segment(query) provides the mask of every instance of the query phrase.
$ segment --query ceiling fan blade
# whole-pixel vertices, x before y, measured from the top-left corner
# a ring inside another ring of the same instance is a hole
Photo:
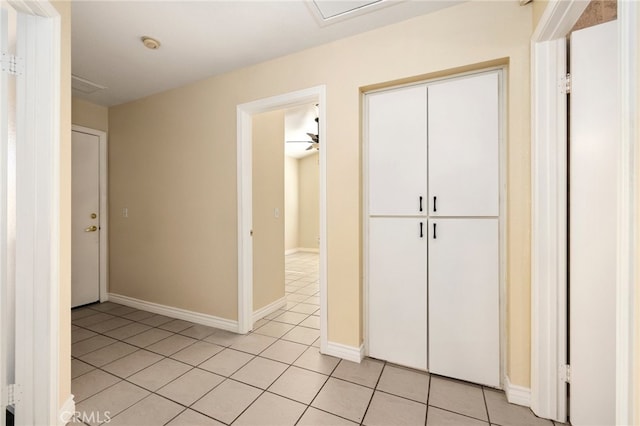
[[[314,143],[319,143],[319,139],[317,134],[309,133],[306,134],[311,138]]]
[[[294,140],[296,141],[291,140],[293,141],[285,141],[285,143],[312,143],[312,141],[300,141]]]

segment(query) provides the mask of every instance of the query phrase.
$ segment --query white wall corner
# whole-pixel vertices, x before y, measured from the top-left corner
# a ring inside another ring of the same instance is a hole
[[[253,323],[259,320],[283,307],[287,304],[286,296],[283,297],[253,312]]]
[[[72,393],[67,399],[59,410],[57,418],[58,422],[58,426],[64,426],[71,421],[75,414],[75,405],[74,396]]]
[[[238,321],[223,318],[211,315],[155,303],[113,293],[109,293],[108,301],[120,304],[134,308],[163,315],[174,318],[192,322],[198,324],[238,333],[239,329]]]
[[[511,384],[508,375],[505,379],[504,386],[505,392],[508,402],[514,404],[529,407],[531,406],[531,389],[522,386]]]
[[[363,344],[358,347],[350,346],[334,342],[329,341],[327,342],[326,351],[322,354],[332,356],[354,362],[360,363],[364,356],[364,346]]]

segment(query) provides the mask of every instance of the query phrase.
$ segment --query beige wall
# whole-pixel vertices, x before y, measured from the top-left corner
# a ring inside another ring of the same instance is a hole
[[[253,310],[257,310],[285,296],[284,283],[284,145],[284,111],[274,111],[253,116],[253,217]]]
[[[636,262],[636,272],[635,276],[636,280],[635,295],[636,300],[635,307],[635,334],[634,361],[635,384],[633,404],[635,408],[635,420],[634,424],[640,425],[640,262]],[[640,170],[636,170],[636,207],[637,230],[636,241],[636,254],[640,248]],[[635,71],[640,71],[640,31],[636,31],[636,53],[635,57],[636,61]],[[640,121],[636,120],[635,125],[636,147],[640,147]],[[636,89],[636,111],[640,111],[640,90]],[[636,149],[636,167],[640,167],[640,149]],[[636,22],[640,22],[640,7],[636,7]]]
[[[318,240],[319,236],[319,155],[316,153],[298,160],[299,180],[299,247],[307,249],[319,249],[319,244]]]
[[[72,110],[71,115],[73,124],[89,128],[106,132],[108,131],[108,108],[74,97],[72,99]]]
[[[541,18],[550,0],[534,0],[532,4],[533,29],[535,29]]]
[[[61,134],[60,143],[60,231],[59,300],[60,318],[58,327],[59,331],[59,393],[58,397],[60,408],[65,403],[71,392],[71,338],[70,334],[71,326],[70,308],[71,304],[70,294],[71,286],[71,226],[70,222],[71,214],[71,41],[71,3],[64,1],[52,2],[61,16],[61,70],[60,95],[61,99],[60,118],[60,130]]]
[[[284,250],[292,250],[299,247],[298,228],[299,221],[298,194],[299,189],[298,180],[298,159],[290,157],[285,157],[284,164],[285,196],[284,194],[285,204],[284,216],[285,218],[285,235],[284,237],[285,243]]]
[[[328,310],[328,340],[357,348],[362,341],[361,154],[361,89],[400,80],[405,81],[446,74],[470,65],[491,62],[508,63],[507,82],[507,262],[507,371],[513,385],[530,386],[530,143],[529,42],[532,30],[532,7],[521,7],[517,1],[467,2],[444,10],[212,78],[110,109],[109,114],[110,137],[111,289],[117,293],[231,319],[237,319],[236,105],[325,83],[327,90],[326,138],[327,142]],[[123,206],[130,207],[128,220],[120,215]]]

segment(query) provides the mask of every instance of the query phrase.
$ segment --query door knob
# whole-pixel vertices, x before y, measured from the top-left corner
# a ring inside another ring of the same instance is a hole
[[[90,226],[84,229],[86,230],[83,231],[88,232],[94,232],[98,230],[97,226],[93,225],[95,226]]]

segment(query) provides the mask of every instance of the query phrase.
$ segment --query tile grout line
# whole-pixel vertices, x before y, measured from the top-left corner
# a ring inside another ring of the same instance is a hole
[[[380,380],[385,369],[387,365],[387,361],[383,361],[383,365],[379,375],[374,386],[373,391],[370,398],[366,408],[362,416],[362,418],[360,422],[360,425],[362,425],[365,419],[367,413],[369,409],[378,386]]]
[[[425,426],[427,425],[428,418],[429,414],[429,401],[431,394],[432,377],[430,373],[426,373],[430,376],[429,377],[427,389],[427,398],[425,404],[426,404],[425,419],[425,423],[424,421]]]

